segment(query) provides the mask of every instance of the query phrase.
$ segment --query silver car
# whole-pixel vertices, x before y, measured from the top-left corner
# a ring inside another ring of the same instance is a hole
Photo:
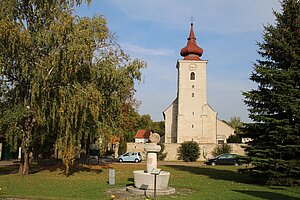
[[[124,154],[119,156],[118,159],[119,162],[133,162],[137,163],[142,161],[142,157],[140,153],[141,152],[128,152]]]

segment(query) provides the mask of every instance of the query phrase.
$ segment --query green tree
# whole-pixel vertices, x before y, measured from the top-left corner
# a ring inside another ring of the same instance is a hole
[[[221,154],[226,153],[231,153],[232,151],[232,147],[229,145],[225,143],[226,144],[218,145],[213,149],[212,154],[214,157],[215,157]]]
[[[229,125],[235,130],[234,133],[238,135],[241,134],[243,134],[242,130],[243,126],[243,121],[242,123],[240,117],[231,117],[229,122],[226,123]]]
[[[23,154],[20,169],[21,174],[28,174],[29,166],[28,162],[29,154],[34,144],[43,144],[45,140],[51,138],[60,151],[66,167],[66,172],[68,176],[70,168],[73,165],[77,147],[84,141],[93,140],[100,137],[105,141],[109,141],[111,135],[122,135],[122,129],[123,119],[128,116],[124,110],[128,107],[134,107],[134,80],[141,80],[140,69],[144,67],[144,63],[138,60],[131,60],[120,48],[109,34],[105,19],[101,16],[94,16],[93,18],[79,17],[74,14],[74,6],[82,4],[81,0],[61,1],[16,1],[4,0],[0,9],[0,55],[1,105],[5,105],[5,109],[1,114],[0,124],[1,130],[5,132],[6,139],[11,146],[15,148],[21,145]]]
[[[240,117],[231,117],[229,122],[225,122],[229,125],[233,128],[234,128],[234,134],[229,136],[227,139],[227,142],[230,143],[241,143],[242,141],[243,134],[242,130],[243,126],[243,122],[241,122]]]
[[[141,115],[139,120],[137,124],[138,129],[147,130],[151,130],[152,125],[153,121],[151,118],[152,117],[148,114],[144,115]]]
[[[167,152],[165,152],[165,144],[163,143],[159,143],[157,144],[161,146],[161,150],[157,153],[157,158],[159,161],[163,161],[166,157],[167,156]]]
[[[154,122],[149,114],[145,114],[147,115],[142,115],[138,117],[138,120],[136,125],[136,129],[138,130],[140,129],[145,130],[149,130],[153,132],[159,133],[160,135],[164,135],[165,130],[164,125],[164,121]]]
[[[180,145],[178,149],[179,158],[177,159],[184,160],[186,162],[192,162],[197,161],[197,160],[200,156],[200,148],[197,142],[193,141],[186,141]]]
[[[233,134],[231,135],[227,138],[227,143],[242,143],[242,139],[240,135]]]
[[[161,121],[157,122],[152,122],[151,128],[152,132],[156,132],[157,133],[162,137],[165,133],[165,125],[164,121]]]
[[[49,87],[43,84],[49,84],[48,80],[54,70],[53,66],[56,66],[58,72],[67,62],[64,54],[67,47],[66,43],[69,43],[66,32],[69,32],[70,27],[69,24],[73,20],[70,16],[71,11],[68,7],[70,1],[55,1],[51,2],[29,1],[10,1],[6,0],[1,2],[0,15],[0,44],[1,52],[0,56],[1,72],[0,76],[1,82],[8,90],[2,100],[7,106],[1,116],[3,125],[2,128],[5,132],[6,140],[16,149],[20,144],[23,152],[20,168],[21,174],[28,174],[29,167],[28,166],[29,153],[38,130],[45,125],[45,116],[41,113],[49,112],[49,108],[43,110],[41,102],[46,98],[41,99],[40,91],[47,92]],[[38,135],[44,135],[44,131],[40,131]],[[52,85],[52,89],[60,85]],[[80,4],[82,2],[78,1],[76,3]],[[71,1],[72,5],[76,2]]]
[[[258,52],[261,57],[254,66],[254,71],[249,79],[258,84],[258,88],[244,93],[246,105],[249,107],[249,115],[253,122],[245,125],[245,131],[252,140],[246,150],[254,167],[248,171],[252,174],[263,179],[266,183],[273,184],[293,184],[293,181],[300,179],[300,98],[300,5],[299,0],[284,0],[281,2],[282,12],[274,12],[276,19],[275,25],[269,25],[264,27],[263,42],[258,44],[259,48]]]
[[[139,131],[140,127],[138,127],[138,123],[140,119],[140,116],[135,109],[132,108],[134,107],[128,107],[128,109],[126,109],[127,115],[128,117],[125,118],[124,123],[124,127],[126,127],[125,136],[125,141],[128,142],[134,142],[134,137],[138,129]]]

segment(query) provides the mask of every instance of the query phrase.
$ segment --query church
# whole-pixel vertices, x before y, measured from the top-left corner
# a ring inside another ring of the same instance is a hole
[[[197,45],[192,22],[191,25],[187,44],[183,49],[182,47],[180,54],[183,58],[183,60],[178,60],[176,67],[178,71],[177,93],[177,97],[167,109],[163,113],[165,121],[165,134],[164,143],[182,143],[185,141],[194,141],[201,144],[221,144],[226,143],[226,139],[232,134],[234,134],[234,129],[223,121],[217,118],[217,112],[207,103],[206,86],[206,68],[208,61],[200,59],[204,50]]]

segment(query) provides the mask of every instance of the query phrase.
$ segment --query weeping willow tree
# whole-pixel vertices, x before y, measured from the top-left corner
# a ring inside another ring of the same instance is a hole
[[[34,0],[30,1],[20,0],[4,0],[0,9],[0,24],[1,106],[6,105],[0,117],[0,126],[10,146],[16,148],[22,146],[22,157],[20,167],[20,173],[24,175],[29,173],[29,153],[35,144],[42,144],[51,140],[60,151],[66,167],[66,174],[68,175],[73,164],[77,148],[83,141],[101,137],[106,138],[113,134],[117,134],[121,136],[124,125],[123,119],[127,117],[124,111],[127,107],[134,107],[135,103],[134,97],[134,80],[141,80],[140,69],[146,66],[139,60],[131,60],[114,41],[110,36],[104,16],[85,17],[81,18],[75,15],[74,8],[75,4],[80,5],[83,1],[49,1]]]

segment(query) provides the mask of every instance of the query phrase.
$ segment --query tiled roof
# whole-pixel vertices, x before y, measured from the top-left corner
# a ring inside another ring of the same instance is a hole
[[[138,130],[135,136],[135,138],[144,138],[148,139],[150,135],[150,131],[148,130]]]

